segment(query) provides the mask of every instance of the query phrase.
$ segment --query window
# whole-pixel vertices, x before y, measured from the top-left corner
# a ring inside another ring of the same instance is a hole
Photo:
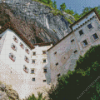
[[[32,63],[35,64],[35,60],[32,60]]]
[[[98,39],[98,35],[96,33],[94,34],[93,35],[94,40]]]
[[[58,53],[56,52],[54,52],[54,55]]]
[[[44,72],[45,73],[47,73],[47,69],[45,67]]]
[[[35,78],[32,78],[32,81],[35,81]]]
[[[83,33],[84,34],[82,30],[79,31],[80,37]]]
[[[75,50],[74,53],[77,53],[77,50]]]
[[[28,64],[29,62],[29,61],[28,57],[25,56],[25,60]]]
[[[28,53],[26,54],[29,54],[29,50],[27,49],[24,50]]]
[[[0,41],[2,38],[3,37],[0,37]]]
[[[58,64],[59,63],[54,64],[57,66]]]
[[[43,63],[46,63],[46,59],[43,59]]]
[[[46,80],[43,80],[43,82],[46,82]]]
[[[20,42],[20,46],[23,50],[24,49],[24,45],[21,43]]]
[[[33,52],[34,57],[36,54],[36,52]]]
[[[83,46],[87,46],[88,44],[87,40],[84,40],[83,42]]]
[[[14,36],[13,38],[16,43],[18,43],[18,39]]]
[[[9,53],[9,57],[14,63],[16,58],[12,53]]]
[[[12,43],[11,48],[15,51],[17,51],[17,47],[13,44]]]
[[[93,28],[91,24],[90,24],[86,26],[90,29]]]
[[[60,73],[56,76],[59,77],[60,77]]]
[[[32,69],[31,72],[31,74],[34,74],[34,69]]]
[[[43,51],[43,54],[46,54],[46,51]]]
[[[28,73],[29,70],[24,64],[23,69],[26,73]]]
[[[74,42],[74,39],[72,39],[71,42]]]

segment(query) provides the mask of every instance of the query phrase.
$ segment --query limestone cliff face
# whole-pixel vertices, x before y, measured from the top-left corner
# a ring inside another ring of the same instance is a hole
[[[72,22],[74,21],[74,17],[70,15],[63,12],[63,15],[65,16],[60,15],[56,15],[56,16],[51,13],[53,10],[49,7],[38,2],[30,0],[5,0],[6,5],[9,6],[9,7],[5,10],[10,9],[10,13],[9,15],[11,19],[10,20],[14,19],[12,22],[15,20],[17,24],[19,19],[20,20],[19,22],[20,26],[22,22],[23,23],[23,27],[25,28],[28,27],[28,29],[26,29],[27,30],[30,30],[31,32],[25,31],[25,30],[24,28],[23,31],[24,30],[23,34],[27,36],[32,43],[47,42],[51,42],[55,43],[59,41],[61,39],[71,31],[69,27],[70,24],[69,23],[65,18],[66,16],[67,18],[72,20]],[[1,3],[2,1],[0,0],[0,1]],[[15,17],[15,19],[13,18]],[[27,32],[29,33],[25,33]],[[18,25],[17,26],[18,28]]]

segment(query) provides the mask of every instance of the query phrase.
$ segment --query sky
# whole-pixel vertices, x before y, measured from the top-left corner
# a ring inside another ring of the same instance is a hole
[[[83,12],[81,11],[85,8],[83,7],[92,7],[99,6],[100,4],[100,0],[55,0],[57,2],[57,8],[59,9],[61,4],[64,3],[66,4],[66,8],[69,9],[71,9],[75,12],[79,13],[79,14]],[[55,1],[53,0],[51,0],[53,1]]]

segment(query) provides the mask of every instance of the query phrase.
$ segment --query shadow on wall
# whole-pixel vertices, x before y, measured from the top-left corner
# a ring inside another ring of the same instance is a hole
[[[49,85],[51,82],[51,71],[49,67],[49,64],[48,64],[44,66],[44,69],[47,69],[47,72],[45,72],[46,83]]]

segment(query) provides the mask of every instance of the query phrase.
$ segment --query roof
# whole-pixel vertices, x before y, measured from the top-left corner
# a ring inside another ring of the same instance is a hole
[[[78,20],[72,24],[71,23],[70,27],[72,30],[72,26],[73,26],[79,22],[87,16],[93,12],[95,12],[95,13],[99,19],[100,21],[100,18],[98,14],[95,9],[96,8],[93,9],[82,17]]]
[[[53,44],[53,42],[49,42],[47,43],[38,43],[34,44],[34,46],[37,45],[41,46],[45,46]]]
[[[5,30],[9,28],[10,29],[14,31],[26,44],[32,49],[34,49],[34,46],[26,39],[24,35],[17,30],[11,22],[9,22],[5,24],[0,30],[0,34],[5,31]]]
[[[71,30],[73,25],[74,25],[83,19],[90,14],[90,13],[95,12],[95,13],[100,21],[100,18],[98,14],[95,9],[96,8],[93,9],[88,13],[81,18],[77,21],[75,22],[71,25],[70,26]],[[50,50],[58,44],[67,37],[71,34],[73,33],[73,29],[71,32],[64,37],[53,46],[46,51],[49,51]]]

